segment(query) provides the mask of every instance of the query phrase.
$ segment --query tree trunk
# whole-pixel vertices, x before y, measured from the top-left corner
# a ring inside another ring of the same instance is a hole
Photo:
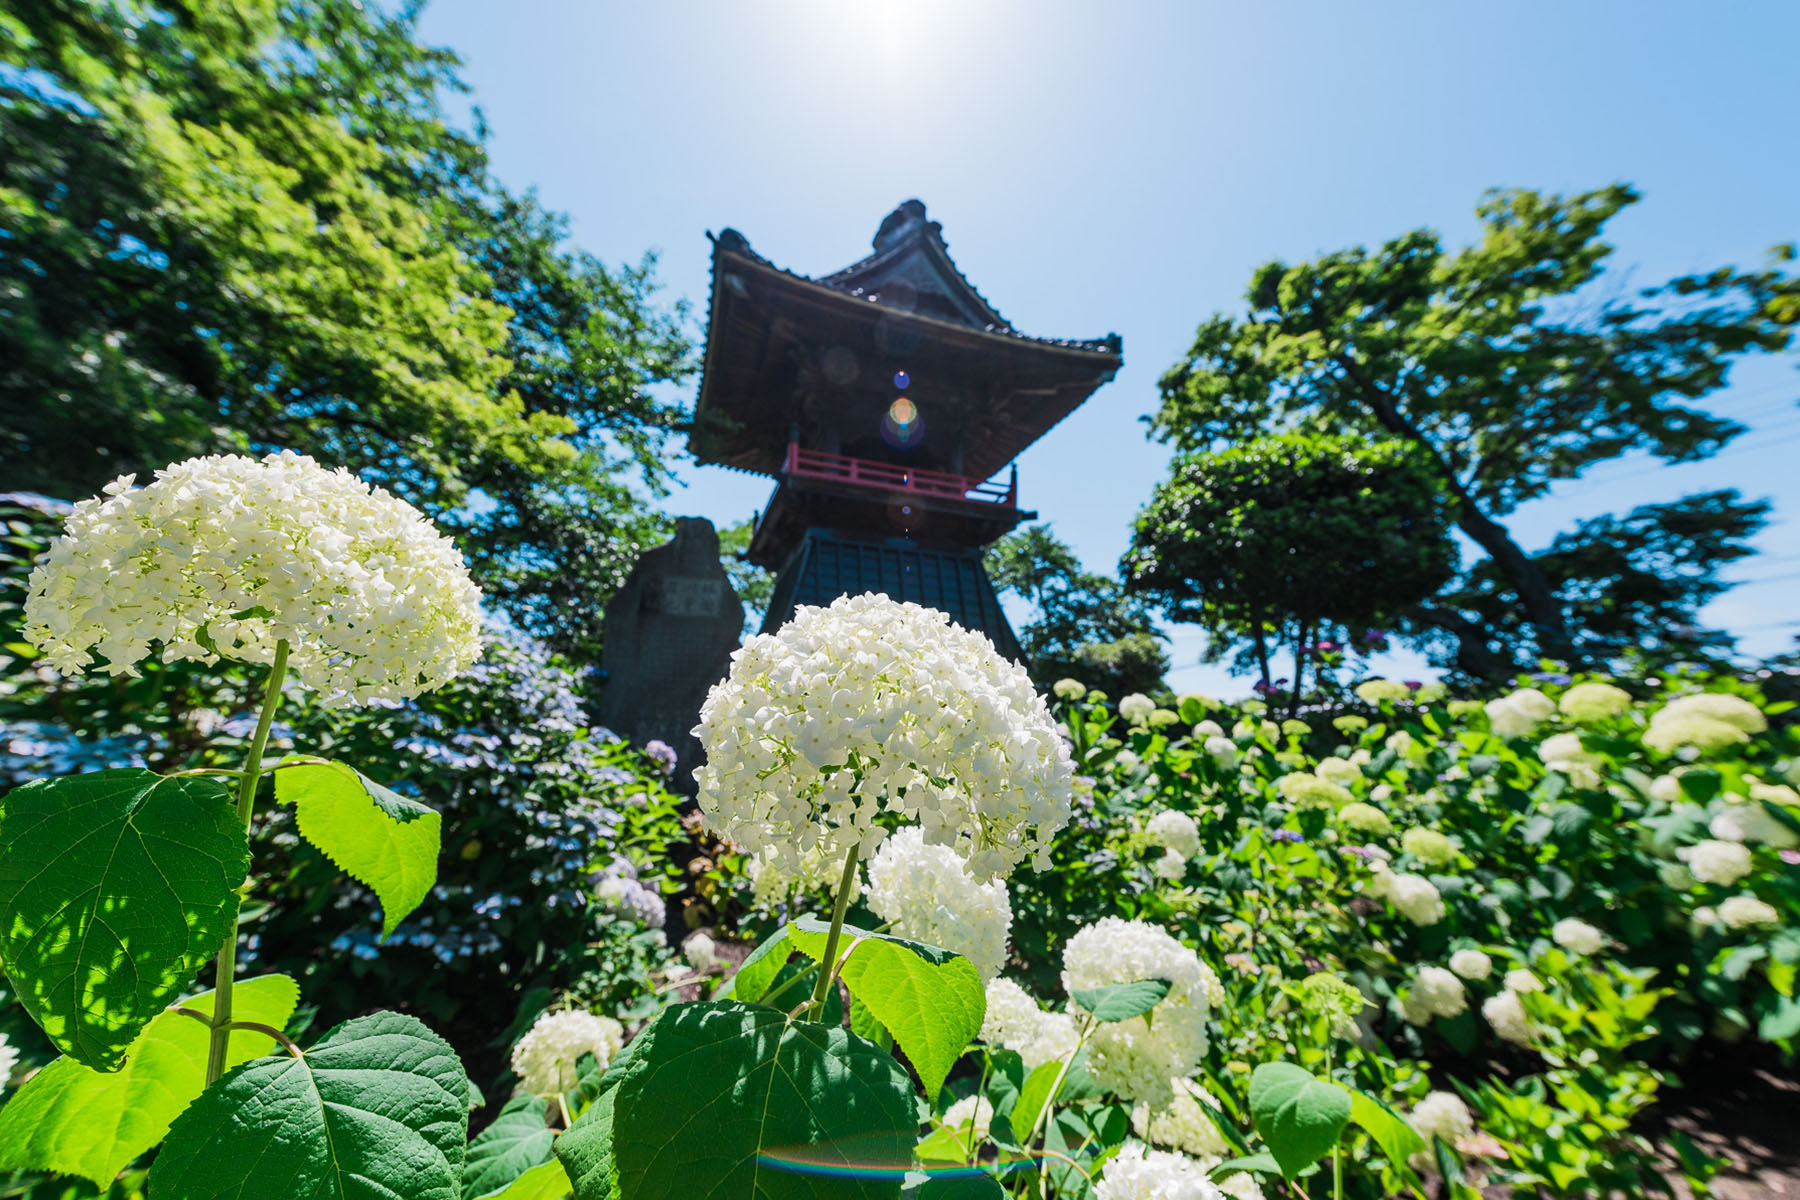
[[[1302,623],[1299,628],[1294,651],[1294,665],[1295,673],[1288,711],[1288,720],[1296,719],[1299,706],[1306,659],[1306,648],[1310,633],[1308,624]]]
[[[1442,629],[1456,637],[1458,642],[1456,663],[1464,671],[1473,676],[1502,683],[1517,673],[1517,665],[1488,647],[1486,631],[1478,624],[1450,610],[1422,606],[1404,614],[1414,621]]]
[[[1489,554],[1511,583],[1524,606],[1529,623],[1536,629],[1541,653],[1577,667],[1581,661],[1554,594],[1540,567],[1512,538],[1506,529],[1485,514],[1425,434],[1406,418],[1386,391],[1360,374],[1355,363],[1340,357],[1345,373],[1362,391],[1373,414],[1386,430],[1426,449],[1437,463],[1447,486],[1458,501],[1458,527]]]
[[[1266,689],[1270,683],[1270,672],[1268,656],[1262,620],[1259,615],[1252,622],[1254,637],[1253,645],[1261,676],[1261,681]]]

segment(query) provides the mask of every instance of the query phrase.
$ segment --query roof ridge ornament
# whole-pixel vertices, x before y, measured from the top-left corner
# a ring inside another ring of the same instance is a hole
[[[914,198],[905,201],[896,207],[882,222],[872,240],[872,248],[879,252],[900,241],[917,226],[922,226],[942,243],[942,231],[939,223],[928,220],[926,207],[922,201]]]

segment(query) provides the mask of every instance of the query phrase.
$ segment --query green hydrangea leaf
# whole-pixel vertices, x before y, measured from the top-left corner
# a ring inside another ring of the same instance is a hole
[[[117,1070],[132,1042],[177,997],[234,926],[238,889],[249,870],[248,841],[225,786],[212,777],[169,778],[134,767],[25,784],[0,798],[0,959],[21,1003],[59,1049],[87,1067]]]
[[[1097,1021],[1108,1023],[1123,1021],[1149,1013],[1167,994],[1171,986],[1168,980],[1147,979],[1072,992],[1072,998],[1078,1005],[1092,1014]]]
[[[374,890],[383,907],[383,938],[425,899],[436,881],[441,834],[441,814],[373,782],[345,764],[308,762],[289,765],[275,772],[277,800],[295,805],[298,832],[345,872]]]
[[[1028,1136],[1034,1129],[1041,1114],[1064,1073],[1064,1065],[1059,1059],[1039,1064],[1026,1080],[1010,1113],[1010,1122],[1021,1137]]]
[[[1005,1200],[1007,1193],[997,1180],[988,1175],[965,1168],[954,1172],[932,1176],[919,1186],[917,1190],[907,1193],[907,1200]]]
[[[551,1160],[522,1174],[502,1191],[488,1194],[483,1200],[564,1200],[571,1195],[571,1184],[561,1163]]]
[[[765,1006],[709,1001],[670,1007],[639,1035],[613,1086],[557,1142],[556,1151],[574,1185],[575,1200],[685,1200],[702,1197],[755,1197],[759,1200],[881,1200],[898,1195],[917,1129],[916,1101],[905,1072],[891,1057],[843,1028],[796,1020]]]
[[[1391,1164],[1397,1167],[1405,1163],[1412,1155],[1424,1151],[1426,1145],[1412,1126],[1377,1097],[1358,1090],[1352,1094],[1350,1115],[1352,1121],[1368,1133]]]
[[[526,1095],[516,1097],[507,1103],[492,1123],[468,1144],[462,1180],[462,1193],[465,1200],[492,1195],[509,1189],[512,1184],[529,1171],[551,1161],[554,1135],[547,1122],[548,1104],[542,1096]]]
[[[469,1084],[463,1068],[451,1047],[413,1016],[380,1011],[338,1025],[300,1058],[284,1052],[240,1065],[207,1091],[175,1122],[149,1174],[148,1193],[160,1200],[269,1200],[274,1196],[311,1200],[458,1200],[467,1136]]]
[[[985,1015],[986,990],[972,962],[951,952],[883,934],[845,926],[838,954],[854,941],[839,977],[875,1020],[886,1028],[917,1072],[933,1104],[951,1068],[978,1033]],[[822,958],[830,926],[811,917],[790,924],[790,938],[800,951],[816,961]]]
[[[99,1072],[69,1057],[59,1057],[25,1083],[0,1110],[0,1170],[52,1171],[84,1177],[104,1191],[125,1167],[164,1138],[172,1123],[203,1091],[211,1032],[200,1021],[168,1009],[151,1020],[129,1047],[119,1071]],[[300,997],[297,983],[287,976],[271,975],[240,981],[233,989],[233,1019],[282,1028],[291,1017]],[[268,1054],[277,1045],[267,1034],[234,1029],[227,1044],[228,1067]],[[210,1015],[214,1005],[213,991],[182,999],[180,1006]]]
[[[1352,1104],[1350,1092],[1334,1083],[1320,1079],[1292,1063],[1276,1062],[1259,1065],[1252,1074],[1249,1096],[1252,1122],[1286,1177],[1291,1179],[1332,1149],[1350,1119]]]
[[[734,999],[747,1003],[761,1003],[767,996],[782,968],[788,961],[793,949],[788,940],[788,932],[785,925],[757,946],[738,968],[731,979],[713,999]]]

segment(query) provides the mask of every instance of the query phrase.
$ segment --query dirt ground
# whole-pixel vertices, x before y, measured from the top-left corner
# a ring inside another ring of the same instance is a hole
[[[1731,1162],[1713,1182],[1713,1195],[1721,1200],[1800,1200],[1800,1083],[1773,1062],[1760,1061],[1758,1053],[1749,1050],[1742,1058],[1719,1055],[1681,1070],[1682,1088],[1666,1094],[1659,1106],[1667,1115],[1667,1127],[1686,1133],[1705,1152]],[[1682,1186],[1677,1190],[1684,1199],[1691,1194]]]

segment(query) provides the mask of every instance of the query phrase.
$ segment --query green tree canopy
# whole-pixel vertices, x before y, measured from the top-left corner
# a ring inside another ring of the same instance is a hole
[[[1559,598],[1543,564],[1522,549],[1499,518],[1598,463],[1635,449],[1678,462],[1711,454],[1743,430],[1695,403],[1725,383],[1730,363],[1743,354],[1784,347],[1793,281],[1775,269],[1755,273],[1725,268],[1629,292],[1601,273],[1612,248],[1600,239],[1608,220],[1639,197],[1630,187],[1617,185],[1568,197],[1523,190],[1491,192],[1478,207],[1483,233],[1474,246],[1449,251],[1429,229],[1404,234],[1375,250],[1353,248],[1294,265],[1272,261],[1254,273],[1243,318],[1216,316],[1201,324],[1190,352],[1161,381],[1162,405],[1151,420],[1155,435],[1189,451],[1310,420],[1351,435],[1396,438],[1422,450],[1456,503],[1456,523],[1486,554],[1520,616],[1510,627],[1530,629],[1530,649],[1578,662],[1585,640],[1568,623],[1581,613]],[[1479,614],[1441,608],[1425,614],[1460,638],[1464,661],[1506,666],[1521,653]]]
[[[1159,690],[1170,663],[1147,604],[1125,592],[1117,580],[1085,571],[1073,550],[1042,523],[1017,530],[988,547],[983,562],[997,589],[1014,594],[1034,607],[1034,617],[1018,631],[1034,680],[1046,688],[1060,678],[1072,677],[1112,695]]]
[[[1432,596],[1456,571],[1456,550],[1449,536],[1454,506],[1423,449],[1400,441],[1294,433],[1250,439],[1225,449],[1181,455],[1137,519],[1132,545],[1120,565],[1129,590],[1156,600],[1171,619],[1203,625],[1218,646],[1247,644],[1264,682],[1269,682],[1269,640],[1291,641],[1295,657],[1294,694],[1301,694],[1307,645],[1335,630],[1377,627]]]
[[[527,628],[585,656],[598,648],[598,601],[648,536],[639,496],[612,478],[620,464],[636,464],[642,488],[662,486],[661,444],[683,415],[654,386],[685,374],[690,353],[675,314],[654,305],[651,264],[615,270],[566,247],[563,221],[491,178],[480,131],[463,132],[446,121],[439,97],[460,87],[455,57],[415,41],[417,4],[394,9],[347,0],[172,0],[99,6],[56,0],[21,0],[0,16],[0,209],[0,473],[14,486],[76,499],[113,476],[205,452],[294,448],[355,469],[459,528],[495,598]]]

